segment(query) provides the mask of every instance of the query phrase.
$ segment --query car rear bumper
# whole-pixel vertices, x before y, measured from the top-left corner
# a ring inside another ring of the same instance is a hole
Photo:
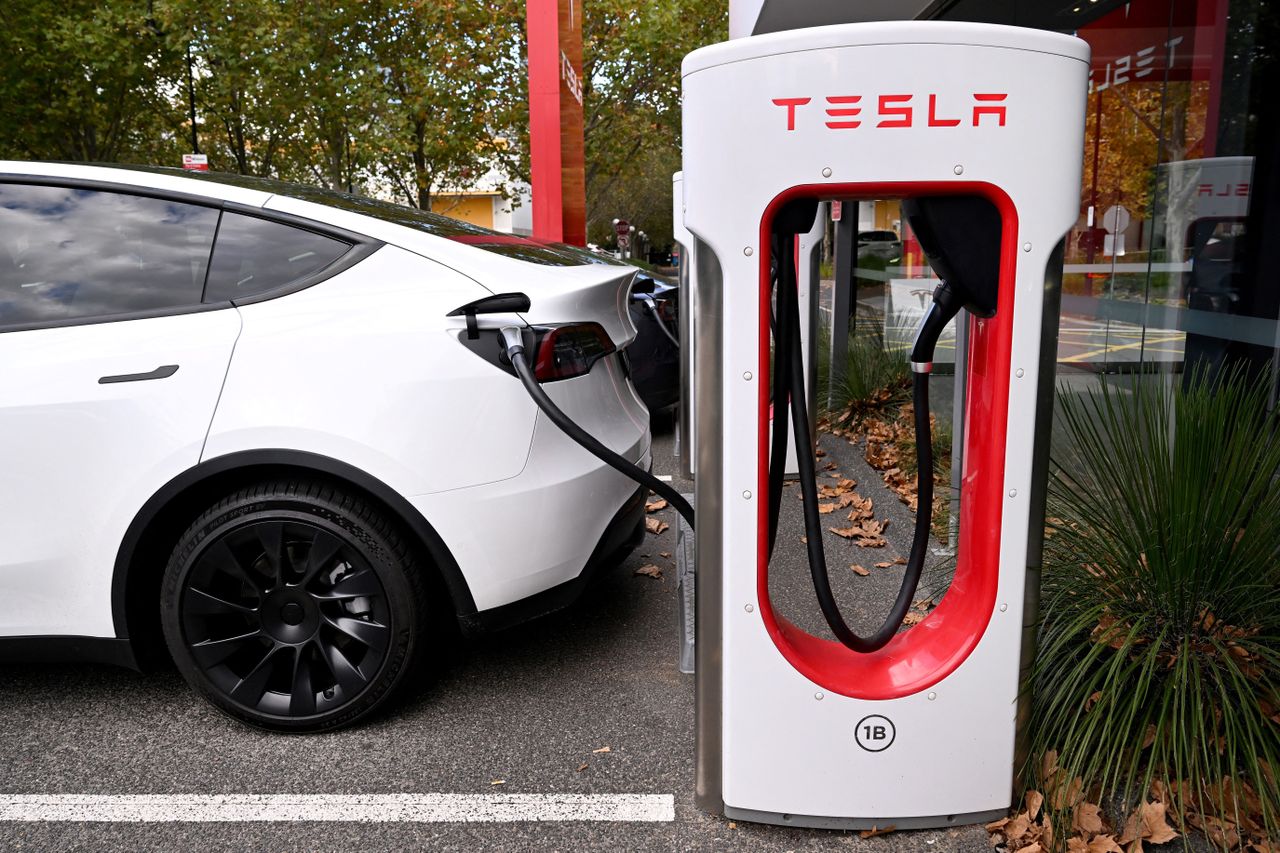
[[[409,498],[412,504],[438,534],[458,566],[478,612],[490,610],[537,595],[578,578],[618,522],[618,513],[632,502],[638,485],[576,445],[548,420],[539,417],[527,466],[518,476],[499,482]],[[613,449],[647,470],[652,460],[647,432],[636,433],[628,446],[613,445]]]
[[[605,529],[581,573],[576,578],[519,601],[482,611],[463,621],[462,625],[466,634],[501,630],[552,613],[573,603],[598,577],[601,571],[620,564],[643,540],[645,533],[645,489],[639,486],[629,500],[621,507]]]

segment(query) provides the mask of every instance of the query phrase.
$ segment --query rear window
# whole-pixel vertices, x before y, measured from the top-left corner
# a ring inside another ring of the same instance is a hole
[[[301,281],[318,273],[343,256],[352,246],[347,242],[281,223],[224,211],[218,230],[204,296],[204,302],[220,302],[260,295]]]
[[[480,249],[531,263],[549,266],[574,266],[604,262],[596,256],[576,248],[495,231],[441,215],[394,203],[343,192],[263,178],[222,173],[203,173],[160,167],[126,166],[131,170],[174,175],[195,180],[211,181],[303,200],[363,215],[476,247]]]

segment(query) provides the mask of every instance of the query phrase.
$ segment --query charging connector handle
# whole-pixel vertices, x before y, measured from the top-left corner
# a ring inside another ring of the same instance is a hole
[[[662,317],[656,301],[652,295],[646,293],[644,294],[636,294],[633,298],[643,303],[648,310],[652,315],[655,322],[664,336],[674,345],[679,348],[680,344],[679,340],[668,328]]]
[[[669,501],[690,526],[694,529],[694,510],[686,499],[671,486],[608,448],[571,420],[548,396],[535,377],[524,354],[523,332],[517,327],[504,327],[501,332],[504,347],[519,379],[537,406],[560,430],[590,453],[611,467]]]

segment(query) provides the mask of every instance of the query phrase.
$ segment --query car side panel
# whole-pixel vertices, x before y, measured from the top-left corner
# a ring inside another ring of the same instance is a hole
[[[287,449],[319,454],[351,464],[405,495],[451,490],[516,477],[525,466],[533,434],[534,414],[521,389],[507,375],[460,344],[444,319],[447,311],[491,293],[470,278],[389,244],[349,269],[313,287],[277,299],[241,306],[244,327],[206,446],[205,460],[244,450]]]
[[[540,414],[528,463],[519,476],[504,481],[450,492],[413,496],[411,501],[448,544],[466,579],[478,610],[483,611],[512,603],[577,578],[614,515],[636,491],[636,483],[595,458]],[[596,363],[589,375],[543,386],[556,405],[604,445],[647,470],[652,465],[648,413],[614,357]]]
[[[241,324],[235,308],[172,316],[0,333],[0,463],[0,636],[59,635],[114,637],[111,596],[114,562],[122,537],[140,507],[169,480],[197,464]],[[167,364],[178,366],[172,374],[151,380],[99,383],[101,377],[148,373]]]

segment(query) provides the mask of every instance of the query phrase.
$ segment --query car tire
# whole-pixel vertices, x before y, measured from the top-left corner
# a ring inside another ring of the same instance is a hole
[[[180,672],[195,690],[223,712],[253,726],[277,731],[322,732],[350,725],[383,707],[405,680],[424,644],[427,601],[425,579],[403,534],[381,511],[359,498],[320,482],[290,480],[261,483],[229,495],[200,515],[181,537],[166,567],[161,594],[161,618],[167,645]]]

